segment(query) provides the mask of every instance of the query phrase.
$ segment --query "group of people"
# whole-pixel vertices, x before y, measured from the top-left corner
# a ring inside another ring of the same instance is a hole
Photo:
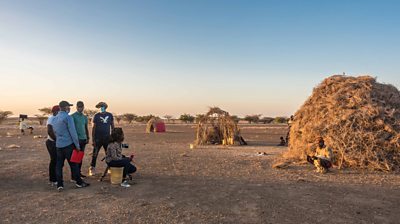
[[[63,166],[66,159],[71,169],[71,181],[75,182],[77,188],[88,187],[90,184],[84,181],[85,176],[82,172],[82,162],[78,163],[70,161],[74,150],[81,151],[85,151],[86,146],[89,142],[90,138],[88,126],[89,121],[87,116],[83,113],[85,104],[81,101],[77,102],[76,107],[77,111],[71,115],[69,115],[72,104],[66,101],[62,101],[51,109],[53,114],[47,119],[47,127],[48,137],[46,144],[50,157],[49,172],[49,180],[51,185],[56,186],[58,191],[64,190],[63,171]],[[126,187],[130,186],[126,177],[136,171],[136,167],[131,163],[133,156],[129,157],[122,155],[122,144],[124,140],[124,134],[122,128],[115,128],[113,115],[107,111],[108,105],[104,102],[100,102],[95,106],[101,110],[93,118],[92,140],[93,150],[91,162],[88,174],[90,176],[96,175],[96,167],[97,159],[100,149],[104,148],[106,155],[105,159],[109,167],[124,167],[123,178],[121,186]]]

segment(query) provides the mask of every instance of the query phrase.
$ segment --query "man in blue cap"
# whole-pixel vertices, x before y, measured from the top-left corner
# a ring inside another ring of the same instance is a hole
[[[64,188],[63,175],[63,170],[64,162],[67,158],[72,174],[73,178],[76,182],[76,187],[81,188],[89,186],[89,184],[84,182],[81,178],[79,171],[79,164],[70,161],[74,148],[80,150],[79,140],[77,134],[74,123],[73,118],[69,116],[70,108],[71,104],[66,101],[62,101],[59,103],[60,111],[53,121],[53,128],[56,136],[57,158],[56,172],[57,180],[57,190],[61,192]]]

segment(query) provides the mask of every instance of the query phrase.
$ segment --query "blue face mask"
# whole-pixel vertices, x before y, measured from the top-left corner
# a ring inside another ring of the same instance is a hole
[[[106,112],[106,108],[105,107],[101,107],[101,111],[102,113]]]

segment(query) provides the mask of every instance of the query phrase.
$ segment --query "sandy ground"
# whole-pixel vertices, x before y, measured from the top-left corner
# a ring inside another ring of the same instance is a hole
[[[19,136],[15,126],[1,124],[0,132],[0,223],[202,223],[400,223],[400,174],[364,172],[352,170],[336,171],[324,175],[315,173],[309,165],[296,166],[283,170],[271,169],[272,162],[287,148],[275,146],[286,131],[284,126],[246,125],[241,126],[243,135],[250,145],[245,147],[227,147],[215,146],[190,149],[189,145],[194,139],[194,127],[190,125],[168,125],[168,133],[160,134],[144,134],[145,125],[124,126],[127,142],[131,147],[125,151],[127,155],[134,153],[138,172],[134,175],[133,186],[127,189],[111,185],[108,178],[103,182],[99,182],[97,177],[85,179],[93,185],[84,189],[75,189],[73,184],[69,182],[69,170],[67,163],[64,169],[66,188],[64,192],[57,192],[55,188],[47,184],[48,177],[47,172],[49,158],[43,139],[35,139],[31,136]],[[36,129],[35,135],[46,135],[44,126]],[[83,170],[87,172],[90,156],[85,156]],[[98,172],[102,172],[106,166],[103,162],[99,162]],[[7,149],[9,144],[18,144],[21,148]],[[256,152],[267,152],[265,156],[258,156]],[[92,151],[92,147],[88,146],[87,152]],[[6,137],[8,131],[12,136]],[[99,157],[104,155],[103,150]]]

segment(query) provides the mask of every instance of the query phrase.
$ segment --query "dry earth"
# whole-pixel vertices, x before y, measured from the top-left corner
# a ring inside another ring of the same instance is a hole
[[[0,223],[190,223],[400,223],[400,175],[350,170],[341,171],[334,169],[331,173],[323,175],[313,172],[312,166],[300,165],[283,170],[271,169],[272,162],[287,148],[275,146],[286,131],[285,126],[241,125],[243,135],[250,145],[245,147],[224,147],[218,146],[190,149],[189,145],[194,139],[194,127],[189,125],[168,125],[168,133],[160,134],[144,134],[145,125],[137,125],[124,127],[127,142],[131,145],[125,154],[135,153],[138,171],[134,178],[132,187],[127,189],[111,185],[108,180],[99,183],[98,177],[86,179],[92,186],[84,189],[75,189],[69,178],[68,164],[64,168],[66,183],[66,190],[60,193],[47,184],[47,169],[49,158],[43,139],[35,139],[31,136],[19,136],[15,125],[0,125]],[[46,135],[44,126],[37,129],[34,135]],[[83,170],[87,171],[90,157],[86,155]],[[105,167],[103,162],[99,162],[98,172],[102,172]],[[21,148],[7,149],[10,144],[18,144]],[[267,155],[259,156],[257,152],[266,152]],[[87,153],[93,149],[89,145]],[[7,132],[13,136],[7,138]]]

